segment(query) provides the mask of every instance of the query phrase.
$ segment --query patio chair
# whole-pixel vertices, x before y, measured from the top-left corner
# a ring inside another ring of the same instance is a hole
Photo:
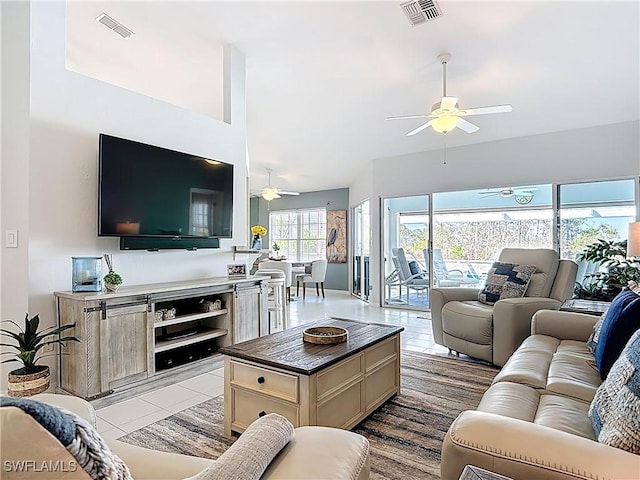
[[[478,284],[481,280],[479,276],[477,278],[466,276],[462,270],[458,269],[453,269],[449,270],[443,257],[441,249],[437,248],[433,248],[433,272],[435,280],[435,285],[438,287],[453,287],[473,285]],[[427,249],[423,249],[423,254],[427,266],[429,263],[429,253]]]
[[[403,287],[407,287],[407,298],[406,303],[409,304],[410,289],[419,293],[423,292],[427,293],[430,285],[428,274],[420,269],[412,271],[403,248],[394,248],[392,251],[393,255],[392,259],[397,272],[397,283],[400,288],[400,293],[399,297],[402,298],[402,291]]]

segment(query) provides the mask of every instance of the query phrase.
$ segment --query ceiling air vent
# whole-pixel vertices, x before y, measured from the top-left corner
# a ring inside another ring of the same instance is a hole
[[[113,31],[122,37],[122,38],[126,39],[132,36],[135,33],[105,13],[101,13],[96,19],[97,21]]]
[[[433,20],[442,16],[442,11],[435,0],[415,0],[401,4],[401,7],[413,27],[429,21]]]

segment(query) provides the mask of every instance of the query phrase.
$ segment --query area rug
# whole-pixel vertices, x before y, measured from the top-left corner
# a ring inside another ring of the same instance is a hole
[[[449,426],[461,411],[475,408],[498,370],[493,367],[460,359],[402,351],[401,394],[391,399],[353,430],[369,439],[371,450],[371,478],[379,480],[440,479],[440,460],[442,440]],[[221,395],[119,438],[124,442],[153,449],[215,459],[230,446],[237,437],[229,438],[223,435],[223,399]]]

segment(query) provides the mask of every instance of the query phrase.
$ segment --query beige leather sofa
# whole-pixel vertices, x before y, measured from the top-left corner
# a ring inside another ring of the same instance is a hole
[[[591,364],[594,358],[585,344],[598,317],[584,314],[544,310],[534,314],[531,327],[532,333],[513,354],[485,394],[476,410],[464,412],[453,422],[443,441],[441,471],[443,480],[457,480],[465,465],[472,464],[514,479],[640,479],[640,456],[596,442],[588,412],[590,403],[600,383],[599,375]]]
[[[369,445],[367,439],[350,431],[324,427],[301,427],[294,430],[294,436],[269,465],[261,478],[266,479],[322,479],[335,478],[357,480],[369,479]],[[108,447],[125,462],[135,480],[187,479],[199,474],[213,464],[227,462],[226,458],[234,459],[229,455],[232,449],[236,459],[243,455],[242,451],[251,450],[252,446],[243,441],[244,434],[217,460],[213,460],[146,449],[115,440],[107,441]],[[36,421],[16,407],[3,407],[0,412],[2,421],[1,450],[2,464],[20,459],[34,461],[40,466],[43,462],[59,460],[68,462],[74,459],[57,440]],[[89,403],[77,397],[52,394],[35,395],[32,399],[62,407],[87,420],[95,427],[96,417],[93,409]],[[84,479],[89,478],[83,469],[70,472],[39,472],[35,478],[42,479]],[[34,479],[34,470],[20,471],[14,469],[2,471],[2,479]],[[210,477],[220,479],[217,474]]]
[[[433,288],[430,293],[433,335],[436,343],[458,352],[502,366],[530,332],[532,315],[537,311],[543,309],[559,309],[563,301],[572,296],[576,277],[577,263],[567,260],[559,260],[557,252],[551,249],[504,248],[499,254],[498,261],[524,265],[534,265],[538,268],[532,277],[524,297],[499,300],[493,305],[487,305],[478,301],[479,289],[455,287]]]

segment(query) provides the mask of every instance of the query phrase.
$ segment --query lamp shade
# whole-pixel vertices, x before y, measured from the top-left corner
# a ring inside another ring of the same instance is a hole
[[[627,251],[627,257],[640,257],[640,222],[633,222],[629,224]]]

